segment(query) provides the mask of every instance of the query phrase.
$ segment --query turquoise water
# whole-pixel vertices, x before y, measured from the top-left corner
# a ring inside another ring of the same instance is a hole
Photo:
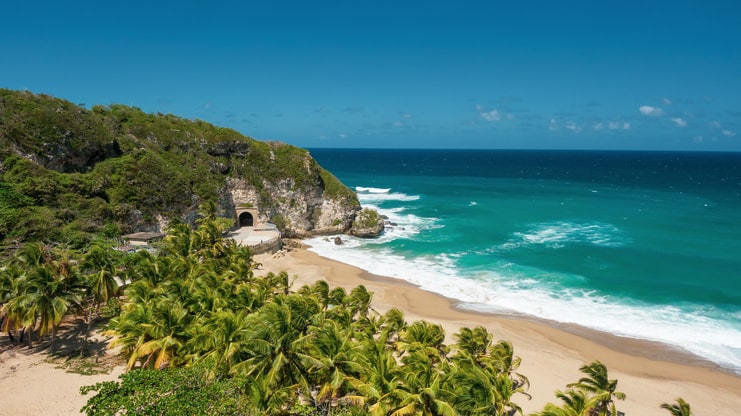
[[[520,314],[590,327],[629,337],[661,341],[686,350],[741,373],[741,153],[728,153],[412,150],[368,150],[312,149],[310,154],[346,184],[356,190],[363,205],[373,207],[390,219],[386,233],[375,240],[348,239],[339,247],[316,238],[309,243],[321,255],[355,265],[375,273],[405,279],[424,288],[459,300],[462,307],[484,311]]]

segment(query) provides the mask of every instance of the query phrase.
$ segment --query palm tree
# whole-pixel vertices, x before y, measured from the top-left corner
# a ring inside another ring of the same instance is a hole
[[[507,415],[522,411],[511,399],[514,393],[512,380],[501,374],[493,376],[483,368],[477,365],[470,355],[468,363],[464,363],[460,359],[456,361],[459,366],[454,368],[450,375],[449,387],[452,391],[452,402],[455,408],[462,414],[485,415],[491,414],[498,415]]]
[[[355,403],[364,403],[372,416],[386,415],[393,409],[399,407],[405,393],[402,389],[402,372],[398,362],[384,339],[375,340],[373,336],[363,339],[361,353],[358,359],[365,370],[359,378],[350,377],[350,382],[358,394],[353,397]]]
[[[524,384],[509,372],[500,370],[500,361],[488,354],[471,355],[467,350],[459,349],[451,361],[455,364],[450,378],[451,388],[455,393],[454,403],[457,409],[463,414],[486,414],[509,415],[521,412],[521,408],[513,400],[514,396],[519,393],[529,396],[524,390]]]
[[[27,326],[32,330],[37,319],[39,319],[39,336],[51,333],[51,349],[52,353],[56,352],[55,337],[57,327],[72,305],[79,303],[80,298],[72,280],[74,276],[66,266],[59,266],[55,269],[52,265],[42,265],[32,269],[27,272],[24,280],[23,293],[12,301],[11,309],[20,310]],[[29,346],[31,334],[29,331]]]
[[[314,315],[318,313],[321,307],[311,298],[294,295],[278,295],[273,301],[266,304],[248,318],[250,327],[245,346],[248,358],[233,367],[235,373],[256,378],[268,377],[266,381],[275,387],[283,387],[289,385],[299,385],[308,396],[311,390],[307,378],[311,360],[304,347],[308,328]]]
[[[358,317],[366,316],[371,308],[372,293],[367,291],[367,290],[362,284],[353,288],[345,300],[346,305],[349,307],[354,316],[360,316]]]
[[[188,325],[189,319],[188,310],[179,302],[164,298],[154,302],[152,314],[152,321],[143,325],[147,336],[146,342],[142,343],[133,353],[129,361],[129,369],[132,365],[134,360],[140,357],[147,357],[141,368],[151,367],[158,369],[170,366],[173,359],[182,359],[177,354],[187,337],[185,331]]]
[[[439,362],[448,352],[448,347],[444,344],[445,336],[445,332],[441,325],[437,324],[432,324],[426,321],[417,321],[406,327],[402,333],[400,339],[396,344],[397,349],[403,354],[406,352],[412,352],[420,350],[424,350],[427,355],[434,358],[434,362]]]
[[[111,343],[111,347],[121,345],[129,356],[127,370],[131,369],[142,359],[141,367],[158,369],[175,364],[184,359],[179,353],[187,338],[186,330],[193,318],[182,304],[173,299],[162,296],[156,296],[145,302],[129,303],[119,317],[112,319],[110,323],[111,332],[118,337]]]
[[[500,340],[490,348],[489,356],[493,359],[494,366],[501,374],[505,374],[515,382],[515,388],[519,388],[521,387],[526,388],[530,386],[528,378],[516,371],[519,367],[521,363],[521,358],[514,355],[514,349],[512,344],[508,341]],[[524,390],[520,389],[520,392],[527,395]]]
[[[239,311],[225,309],[213,313],[191,329],[195,333],[187,341],[187,349],[199,360],[211,360],[214,364],[214,375],[227,376],[232,372],[232,368],[244,358],[243,346],[246,342],[246,336],[249,329],[248,312],[243,310]]]
[[[276,386],[271,383],[267,376],[254,378],[250,377],[246,378],[247,396],[249,399],[250,406],[254,406],[262,414],[269,415],[284,414],[291,404],[296,401],[296,385],[280,386]]]
[[[580,371],[588,376],[580,378],[578,382],[569,384],[566,386],[581,390],[591,395],[589,400],[591,411],[589,416],[604,416],[617,414],[615,399],[621,400],[625,400],[625,394],[621,392],[616,391],[618,379],[609,379],[608,375],[608,371],[605,365],[598,361],[580,367]]]
[[[546,404],[543,411],[534,414],[534,416],[587,416],[590,414],[591,410],[589,406],[589,399],[584,391],[576,390],[569,390],[566,392],[557,391],[555,395],[565,403],[560,407],[552,403]]]
[[[660,407],[667,410],[674,416],[692,416],[692,414],[689,403],[681,398],[677,398],[675,403],[670,404],[668,403],[663,403]]]
[[[493,337],[484,326],[478,326],[473,329],[467,327],[461,328],[460,332],[456,335],[457,341],[456,345],[459,350],[465,352],[478,361],[479,358],[485,356],[489,351]]]
[[[21,317],[18,312],[12,309],[10,302],[19,295],[20,291],[19,287],[22,280],[23,271],[15,262],[7,262],[0,270],[0,332],[7,332],[11,342],[15,342],[12,331],[21,327]]]
[[[91,300],[88,310],[86,331],[84,335],[83,340],[85,347],[81,350],[81,354],[84,354],[87,347],[87,342],[93,322],[99,314],[100,305],[107,302],[117,294],[119,288],[119,284],[116,278],[116,260],[114,256],[114,251],[109,247],[96,243],[91,246],[85,254],[82,261],[81,266],[85,276],[87,291]]]
[[[336,321],[326,319],[321,322],[320,326],[310,328],[310,336],[307,340],[308,346],[307,350],[312,364],[310,371],[310,379],[313,385],[318,386],[318,390],[313,398],[316,407],[323,409],[328,413],[334,401],[350,389],[350,379],[354,377],[358,378],[364,369],[358,359],[360,352],[361,344],[352,340],[353,333],[349,328]]]
[[[401,401],[391,414],[400,416],[412,414],[431,415],[456,415],[457,413],[451,402],[453,400],[454,394],[445,388],[445,380],[450,371],[445,362],[439,362],[435,354],[431,355],[426,348],[414,350],[402,358],[403,365],[403,383],[401,387]]]

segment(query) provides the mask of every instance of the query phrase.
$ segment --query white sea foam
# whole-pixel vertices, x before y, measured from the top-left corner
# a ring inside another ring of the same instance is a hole
[[[389,193],[358,193],[358,198],[363,206],[367,203],[375,203],[387,201],[414,201],[420,198],[418,195],[410,195],[398,192],[393,192]]]
[[[390,190],[390,188],[384,188],[366,187],[358,186],[355,188],[357,192],[378,193],[388,193]]]
[[[605,247],[618,247],[623,245],[626,241],[620,230],[612,224],[600,223],[579,223],[564,221],[540,223],[528,226],[526,231],[513,233],[512,237],[505,243],[498,246],[499,250],[507,250],[532,245],[542,245],[554,248],[560,248],[568,244],[587,244]]]

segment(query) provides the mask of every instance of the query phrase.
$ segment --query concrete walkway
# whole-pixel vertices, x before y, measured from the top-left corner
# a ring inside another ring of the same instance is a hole
[[[225,237],[234,239],[238,244],[245,245],[252,247],[261,245],[270,241],[280,239],[281,235],[279,231],[275,228],[249,227],[242,227],[234,231],[228,233]]]

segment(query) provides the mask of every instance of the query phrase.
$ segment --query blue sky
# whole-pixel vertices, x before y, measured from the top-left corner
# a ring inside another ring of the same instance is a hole
[[[394,1],[186,1],[5,2],[0,30],[0,87],[53,95],[86,105],[122,103],[151,112],[171,113],[232,128],[259,140],[278,140],[304,147],[629,149],[741,151],[741,2],[733,1]]]

